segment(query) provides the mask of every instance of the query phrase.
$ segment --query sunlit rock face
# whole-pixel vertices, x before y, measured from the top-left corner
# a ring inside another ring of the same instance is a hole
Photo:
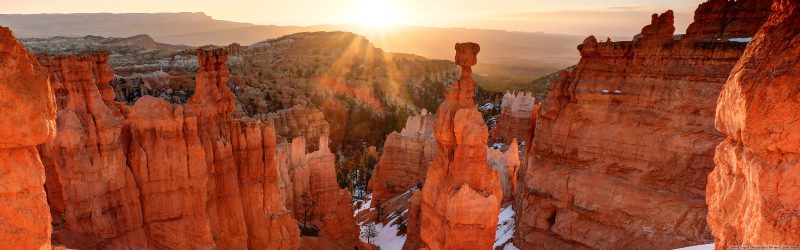
[[[146,239],[142,224],[142,211],[139,193],[133,174],[128,167],[126,154],[121,137],[125,118],[119,108],[113,104],[114,95],[108,83],[114,75],[107,63],[108,53],[87,53],[89,54],[57,56],[43,55],[38,57],[39,62],[48,70],[57,102],[58,111],[57,120],[57,136],[54,140],[40,146],[42,160],[48,173],[48,178],[46,184],[48,197],[52,209],[64,215],[65,227],[71,231],[83,235],[109,241],[108,245],[116,247],[147,247]]]
[[[531,146],[521,169],[514,208],[517,212],[515,245],[522,249],[625,249],[670,248],[707,243],[713,239],[706,223],[705,187],[707,175],[713,168],[714,147],[724,138],[713,126],[713,116],[720,91],[731,70],[747,44],[720,40],[734,35],[725,32],[730,25],[763,22],[763,1],[711,1],[700,6],[689,36],[674,37],[673,11],[651,16],[651,22],[630,42],[600,42],[590,36],[578,48],[582,58],[573,70],[563,72],[550,86],[547,99],[539,112]],[[736,36],[752,36],[759,25],[753,24],[741,29]],[[739,8],[748,8],[747,15],[726,15]],[[726,8],[707,8],[719,2],[725,2]],[[720,26],[714,15],[722,15],[726,21]]]
[[[50,141],[55,135],[56,104],[46,69],[40,66],[35,57],[20,44],[8,28],[0,27],[0,91],[0,153],[0,226],[0,243],[10,249],[50,249],[51,219],[44,190],[45,178],[45,171],[35,145]]]
[[[716,249],[725,249],[734,246],[789,246],[800,245],[800,195],[797,191],[800,186],[800,163],[797,156],[800,151],[800,126],[796,118],[800,109],[799,95],[800,85],[800,65],[797,61],[800,53],[800,2],[787,0],[779,0],[774,3],[771,15],[750,43],[725,84],[719,99],[716,116],[716,128],[726,136],[716,149],[715,168],[708,177],[707,199],[709,210],[708,221],[716,240]]]
[[[489,148],[487,150],[487,162],[499,175],[501,184],[503,191],[503,204],[512,201],[516,191],[517,176],[520,164],[521,164],[519,154],[519,148],[516,140],[512,140],[509,148],[504,153],[497,149]]]
[[[529,131],[529,125],[533,116],[536,116],[532,112],[535,107],[535,99],[530,92],[511,93],[507,92],[502,99],[501,108],[501,113],[498,119],[496,127],[492,130],[490,138],[495,142],[509,144],[512,140],[523,141],[527,140]]]
[[[488,130],[473,103],[474,82],[471,76],[471,67],[477,63],[477,55],[480,50],[479,44],[469,43],[461,43],[455,45],[456,53],[455,61],[462,69],[461,79],[452,84],[445,94],[445,100],[438,109],[433,127],[433,131],[437,144],[437,154],[429,167],[419,203],[413,201],[409,218],[419,217],[419,224],[409,223],[408,240],[405,247],[417,246],[429,249],[492,249],[503,193],[499,176],[487,163],[487,148]],[[412,231],[419,227],[419,232]]]
[[[275,125],[271,122],[250,118],[234,119],[231,114],[234,107],[234,98],[227,86],[226,54],[223,50],[198,51],[199,68],[195,93],[186,104],[176,104],[151,96],[140,97],[133,106],[113,102],[114,96],[108,84],[113,74],[108,67],[106,53],[59,56],[40,56],[39,60],[46,66],[54,83],[54,107],[58,103],[58,136],[51,142],[41,145],[42,155],[53,178],[47,184],[54,210],[65,214],[66,229],[90,240],[95,248],[198,249],[297,249],[299,245],[299,231],[296,221],[285,207],[279,184],[281,176],[277,158]]]
[[[376,166],[368,187],[373,193],[371,206],[378,205],[404,192],[410,188],[424,183],[428,166],[433,161],[436,151],[436,146],[432,128],[434,115],[424,110],[420,115],[409,117],[404,128],[401,132],[393,132],[387,136],[382,155]]]

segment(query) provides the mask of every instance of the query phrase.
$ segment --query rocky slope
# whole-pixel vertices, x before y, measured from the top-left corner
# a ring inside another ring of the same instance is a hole
[[[477,57],[480,47],[472,42],[455,45],[456,53],[455,60],[462,70],[462,77],[450,86],[445,95],[445,100],[437,111],[433,129],[437,144],[437,154],[429,168],[422,192],[413,194],[409,216],[409,221],[416,220],[420,222],[408,222],[409,233],[405,248],[422,247],[430,249],[492,249],[503,193],[498,174],[487,163],[487,148],[488,130],[473,103],[474,83],[471,76],[472,72],[471,67],[477,63]],[[416,197],[421,194],[421,199]],[[418,227],[419,231],[413,231]]]
[[[501,112],[496,125],[492,130],[490,137],[493,142],[500,143],[509,144],[512,140],[523,141],[527,140],[529,127],[533,113],[532,112],[535,107],[535,99],[532,93],[528,92],[513,93],[507,92],[503,97],[501,105]]]
[[[415,185],[423,185],[428,166],[433,161],[436,151],[435,140],[433,136],[432,126],[435,116],[423,110],[420,115],[409,117],[404,128],[401,132],[391,132],[384,144],[383,152],[371,178],[368,187],[372,192],[372,206],[378,205],[404,192]]]
[[[746,43],[723,41],[728,38],[753,35],[764,18],[770,1],[721,1],[713,0],[700,6],[691,29],[683,37],[675,38],[672,11],[652,16],[651,22],[630,42],[600,42],[589,36],[578,49],[582,57],[580,63],[572,70],[561,74],[548,91],[548,99],[542,106],[535,129],[534,141],[525,166],[521,170],[519,187],[514,207],[517,212],[517,228],[514,244],[523,249],[560,249],[673,248],[712,241],[706,222],[705,191],[706,177],[713,167],[713,149],[723,138],[714,128],[711,117],[715,109],[717,97],[727,77],[744,50]],[[742,28],[732,33],[733,25]]]
[[[800,66],[797,62],[800,50],[800,2],[793,0],[777,0],[773,6],[773,12],[765,24],[756,35],[733,70],[720,95],[716,116],[716,126],[726,137],[717,148],[715,157],[716,169],[709,175],[706,200],[709,207],[708,221],[716,240],[716,249],[725,249],[734,246],[789,246],[800,245],[800,197],[797,192],[800,181],[797,155],[800,151],[797,115],[800,105],[798,98]]]
[[[4,245],[20,249],[51,249],[50,236],[52,228],[49,223],[50,219],[44,188],[45,172],[35,145],[47,142],[55,136],[56,103],[46,71],[28,51],[18,42],[9,29],[0,26],[0,65],[0,100],[0,138],[0,197],[3,201],[0,205],[0,241]]]

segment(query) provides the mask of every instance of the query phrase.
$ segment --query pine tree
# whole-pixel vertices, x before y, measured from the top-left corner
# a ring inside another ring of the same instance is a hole
[[[361,236],[367,239],[368,244],[372,244],[372,239],[373,239],[378,236],[378,232],[375,226],[375,223],[369,223],[369,224],[365,230],[363,232],[362,230]]]

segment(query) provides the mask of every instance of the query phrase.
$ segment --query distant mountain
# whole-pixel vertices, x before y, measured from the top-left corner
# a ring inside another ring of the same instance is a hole
[[[90,35],[109,37],[129,37],[145,34],[162,43],[198,46],[211,44],[226,45],[235,42],[246,45],[299,32],[316,31],[349,31],[366,37],[378,47],[390,52],[409,53],[431,58],[452,60],[454,43],[470,41],[479,43],[482,47],[479,57],[480,63],[476,69],[476,73],[484,75],[503,76],[504,82],[494,84],[505,89],[523,89],[527,86],[514,86],[527,83],[539,77],[577,63],[579,57],[575,47],[586,37],[573,35],[458,28],[442,28],[411,26],[397,26],[376,30],[365,29],[360,26],[346,25],[288,26],[262,25],[216,20],[203,13],[134,13],[122,14],[100,13],[82,13],[78,14],[0,14],[0,25],[10,27],[17,37],[30,38],[40,38],[58,36],[80,37]]]

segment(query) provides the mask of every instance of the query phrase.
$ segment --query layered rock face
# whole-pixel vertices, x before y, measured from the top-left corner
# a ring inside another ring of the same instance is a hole
[[[113,75],[107,63],[108,53],[92,53],[81,55],[56,56],[40,55],[38,60],[49,72],[58,107],[57,124],[58,136],[52,141],[40,146],[42,160],[49,174],[46,185],[51,207],[56,211],[64,214],[66,228],[75,233],[110,241],[108,245],[119,247],[147,247],[146,239],[142,224],[141,205],[139,191],[131,171],[127,166],[127,157],[123,144],[122,133],[125,118],[119,108],[113,105],[114,94],[108,84]]]
[[[533,116],[532,110],[536,107],[535,100],[531,92],[512,93],[508,92],[504,96],[501,105],[501,113],[496,126],[491,132],[491,137],[494,142],[498,142],[508,144],[513,140],[523,141],[528,139],[529,125]]]
[[[373,193],[371,206],[380,204],[404,192],[413,186],[424,183],[428,166],[433,161],[436,151],[436,146],[432,128],[434,116],[423,109],[420,115],[409,117],[402,132],[393,132],[387,136],[383,152],[368,186]]]
[[[96,248],[204,249],[217,247],[223,249],[297,249],[299,245],[299,232],[296,221],[284,206],[279,185],[280,175],[275,149],[277,137],[273,123],[251,118],[233,119],[234,97],[227,87],[226,54],[222,50],[208,51],[198,50],[199,71],[197,75],[196,92],[184,106],[151,96],[140,97],[132,107],[113,102],[114,96],[108,84],[112,74],[107,64],[107,54],[50,57],[45,55],[39,58],[49,69],[58,101],[58,135],[53,142],[42,145],[42,155],[52,168],[62,195],[67,229],[99,242]]]
[[[499,175],[503,193],[503,202],[504,204],[513,200],[516,191],[517,177],[520,164],[519,150],[516,139],[512,140],[510,145],[506,152],[490,148],[487,149],[487,162]]]
[[[47,73],[39,64],[34,56],[21,46],[8,28],[0,27],[0,66],[0,110],[0,152],[0,198],[4,202],[0,202],[0,242],[11,249],[50,249],[51,219],[44,190],[45,172],[37,150],[36,145],[52,140],[55,135],[56,104]]]
[[[351,195],[347,189],[339,188],[336,178],[335,165],[335,155],[331,153],[328,144],[328,138],[324,136],[319,140],[320,149],[307,155],[308,163],[310,169],[309,188],[313,204],[314,217],[322,222],[321,231],[323,235],[327,235],[334,239],[345,242],[358,243],[358,238],[359,230],[353,216],[353,210],[351,206]]]
[[[268,119],[274,121],[279,140],[283,140],[288,141],[293,138],[303,137],[308,141],[307,150],[315,149],[319,147],[318,143],[321,136],[330,136],[330,127],[323,113],[317,109],[313,109],[298,105],[288,109],[283,109],[266,115]]]
[[[761,9],[750,9],[747,15],[731,15],[716,13],[726,18],[725,25],[674,39],[673,11],[653,16],[650,25],[645,26],[633,42],[599,42],[590,36],[578,48],[582,57],[575,69],[561,74],[548,91],[548,99],[542,106],[535,129],[533,143],[520,174],[520,181],[514,207],[517,212],[515,245],[522,249],[582,249],[586,248],[619,249],[672,248],[709,242],[712,238],[706,224],[705,188],[707,175],[713,167],[713,149],[722,137],[714,128],[710,118],[714,112],[718,95],[729,73],[747,44],[717,40],[728,36],[728,26],[749,23],[746,27],[759,27]],[[712,25],[708,13],[698,10],[693,27]],[[760,5],[758,1],[726,1],[733,8],[753,8]],[[746,31],[751,36],[757,31],[753,28]]]
[[[777,0],[773,6],[773,13],[755,36],[725,84],[718,102],[716,117],[716,126],[726,137],[717,148],[715,158],[716,168],[709,174],[706,200],[709,208],[708,221],[716,240],[716,249],[724,249],[734,246],[800,246],[800,195],[797,191],[800,186],[800,163],[798,158],[800,134],[796,117],[799,111],[800,69],[797,59],[800,53],[800,2],[793,0]]]
[[[487,163],[486,145],[488,137],[488,130],[473,103],[474,82],[471,77],[471,67],[477,63],[477,57],[480,47],[472,42],[455,45],[456,53],[455,61],[462,69],[461,79],[452,84],[445,94],[445,100],[438,109],[433,127],[434,134],[437,142],[437,152],[434,160],[429,167],[419,206],[410,210],[419,209],[419,237],[414,231],[409,231],[407,246],[415,245],[430,249],[492,249],[503,193],[498,174]],[[411,242],[418,237],[422,242]]]

